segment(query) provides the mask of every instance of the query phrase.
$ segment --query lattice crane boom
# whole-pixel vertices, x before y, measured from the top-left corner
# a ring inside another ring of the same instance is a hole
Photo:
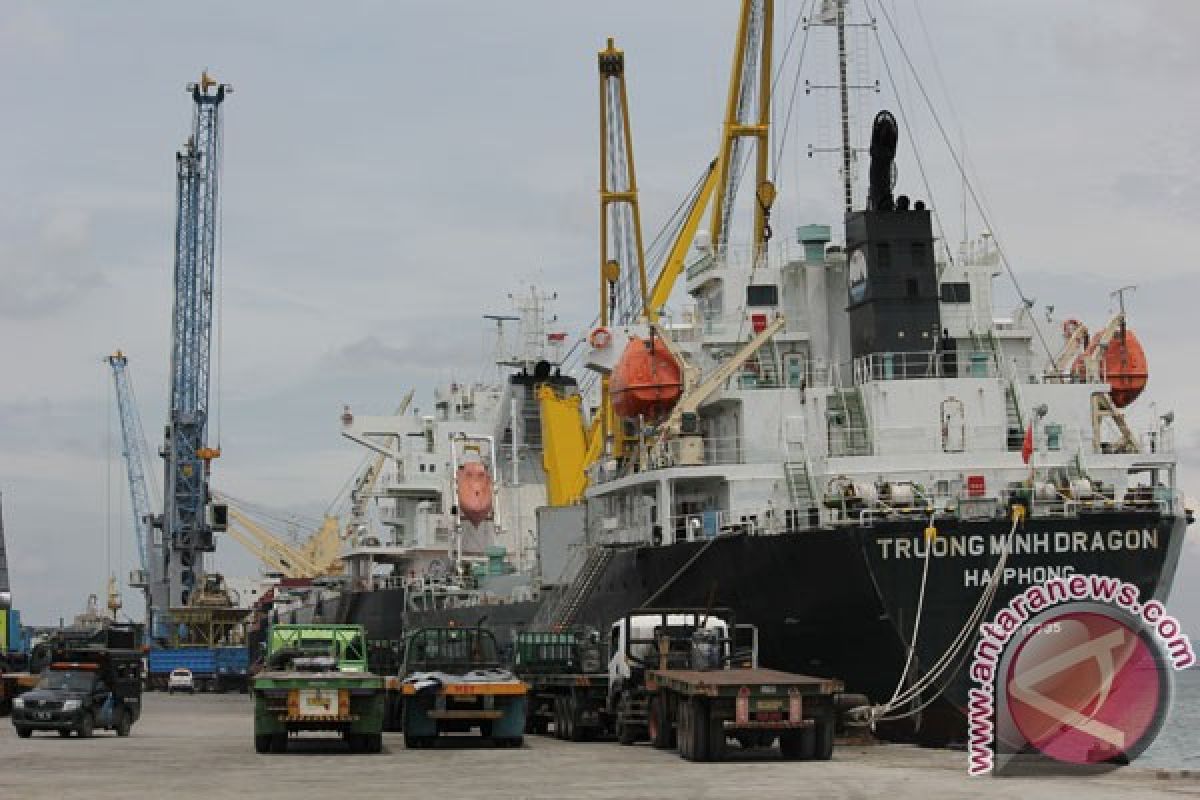
[[[163,452],[165,465],[163,530],[165,574],[155,593],[154,604],[160,614],[171,607],[185,606],[204,575],[204,554],[214,550],[214,526],[209,517],[209,478],[211,461],[221,452],[208,444],[211,354],[219,211],[218,189],[221,155],[221,106],[231,88],[204,73],[199,82],[187,87],[194,103],[192,134],[183,148],[176,154],[177,204],[174,275],[175,295],[172,325],[170,404]]]
[[[128,358],[119,350],[104,359],[111,368],[121,430],[122,452],[126,467],[139,561],[141,570],[149,572],[155,564],[151,554],[153,550],[153,536],[151,523],[154,515],[148,488],[146,465],[143,457],[146,452],[145,437],[128,370]]]

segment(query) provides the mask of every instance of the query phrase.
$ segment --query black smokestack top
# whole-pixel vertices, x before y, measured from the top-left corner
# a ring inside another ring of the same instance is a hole
[[[883,110],[878,113],[874,120],[870,148],[870,182],[867,209],[877,211],[895,211],[895,203],[892,192],[892,174],[898,139],[898,128],[895,118],[889,111]]]

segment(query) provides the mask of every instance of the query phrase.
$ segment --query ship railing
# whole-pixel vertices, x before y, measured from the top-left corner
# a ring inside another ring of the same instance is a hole
[[[722,437],[712,437],[704,436],[704,466],[719,465],[733,465],[778,462],[781,457],[778,448],[761,447],[748,443],[746,439],[740,436]],[[667,451],[670,457],[659,466],[663,468],[669,468],[676,465],[678,449],[673,443],[668,446]]]
[[[668,530],[661,534],[661,544],[669,544],[679,541],[700,541],[724,535],[768,535],[784,532],[784,521],[773,507],[750,509],[718,509],[674,515],[669,518]]]
[[[765,254],[760,255],[754,245],[725,245],[707,248],[685,268],[686,280],[691,281],[711,270],[719,270],[727,268],[746,270],[766,264],[780,265],[803,258],[803,250],[801,246],[788,241],[783,236],[771,243]]]
[[[1174,438],[1174,429],[1165,426],[1160,428],[1141,432],[1139,438],[1140,452],[1147,455],[1160,454],[1172,454],[1176,453]]]
[[[884,381],[950,377],[957,378],[993,378],[997,376],[997,368],[991,353],[983,350],[951,351],[926,350],[910,352],[883,352],[871,353],[855,358],[852,363],[854,383],[858,385],[876,381]]]

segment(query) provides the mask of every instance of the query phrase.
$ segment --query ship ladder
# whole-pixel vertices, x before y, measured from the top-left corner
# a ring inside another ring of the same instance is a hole
[[[577,580],[573,582],[564,595],[551,620],[553,625],[564,627],[571,625],[607,567],[613,553],[612,549],[605,547],[597,547],[590,552]]]

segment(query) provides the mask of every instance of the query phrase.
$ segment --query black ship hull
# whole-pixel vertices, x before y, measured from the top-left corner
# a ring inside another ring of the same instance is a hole
[[[667,545],[616,548],[570,621],[606,630],[617,618],[641,606],[724,606],[759,629],[760,663],[771,668],[839,678],[849,691],[867,695],[874,704],[889,700],[898,686],[916,621],[927,545],[931,548],[923,612],[910,680],[924,674],[946,651],[969,618],[1001,557],[1003,540],[1010,551],[986,620],[1028,585],[1074,574],[1099,574],[1135,583],[1144,598],[1167,599],[1187,525],[1182,517],[1153,512],[1107,511],[1070,519],[1026,519],[1014,532],[1008,519],[938,523],[937,537],[926,544],[923,519],[877,521],[873,526],[810,530],[768,535],[732,535]],[[339,602],[338,621],[365,624],[371,639],[400,639],[405,629],[435,624],[488,625],[505,641],[511,632],[532,625],[541,605],[531,602],[414,612],[406,609],[403,590],[348,593]],[[938,702],[910,721],[919,725],[922,740],[945,743],[963,739],[967,674],[960,660],[934,687],[944,689]]]
[[[651,600],[655,606],[725,606],[733,609],[739,621],[753,623],[760,629],[760,663],[771,668],[843,679],[847,691],[866,694],[874,704],[891,699],[902,674],[916,619],[925,557],[924,519],[903,521],[880,521],[872,526],[755,536],[741,535],[660,547],[627,548],[616,553],[582,607],[576,621],[604,628],[621,615]],[[1029,585],[1072,574],[1100,574],[1135,583],[1143,598],[1167,599],[1186,528],[1183,518],[1151,512],[1108,512],[1075,519],[1028,519],[1012,534],[1010,548],[987,619]],[[971,615],[1002,552],[1001,542],[1009,536],[1012,522],[1003,519],[974,522],[941,523],[930,554],[921,624],[910,679],[921,675],[942,657]],[[945,686],[941,702],[911,721],[923,725],[922,739],[944,743],[961,739],[965,731],[966,671],[960,661],[935,687]]]

